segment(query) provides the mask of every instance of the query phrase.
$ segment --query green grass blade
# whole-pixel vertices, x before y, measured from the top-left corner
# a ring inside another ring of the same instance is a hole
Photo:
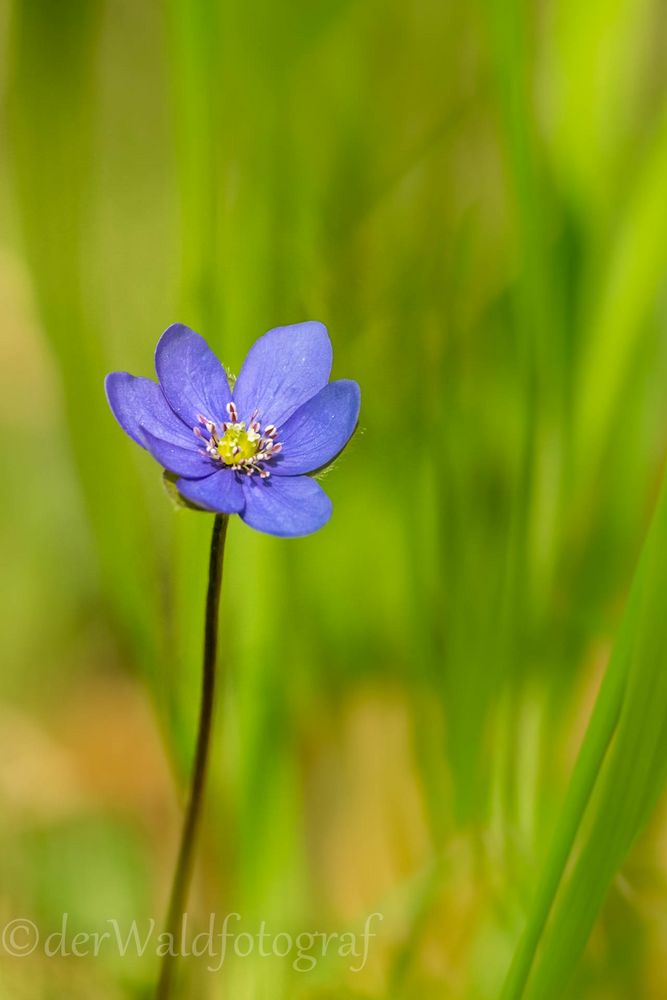
[[[657,133],[644,164],[626,200],[598,298],[592,309],[588,342],[582,361],[577,426],[579,459],[592,476],[596,475],[612,422],[619,406],[626,379],[646,330],[646,319],[654,303],[665,274],[664,235],[667,224],[667,191],[664,180],[667,169],[667,119]]]
[[[105,587],[120,619],[142,647],[153,649],[156,592],[146,515],[133,457],[108,410],[102,381],[109,368],[85,288],[86,237],[91,184],[95,90],[93,84],[102,4],[80,0],[58,8],[44,0],[15,5],[12,24],[9,108],[19,215],[42,320],[62,381],[66,421],[75,465],[84,497]]]
[[[664,488],[645,547],[613,653],[576,765],[558,826],[548,854],[524,934],[517,950],[502,994],[503,1000],[516,1000],[523,995],[539,945],[579,831],[601,773],[604,777],[604,789],[586,845],[557,910],[530,994],[541,998],[559,994],[565,969],[572,967],[584,945],[610,882],[664,780],[664,767],[657,767],[657,748],[663,741],[667,713],[667,691],[662,702],[655,674],[663,670],[667,630],[659,607],[665,591],[667,559],[667,488]],[[650,719],[642,715],[655,690]],[[634,802],[633,808],[627,809],[628,795]],[[615,733],[611,755],[606,759]]]
[[[644,580],[637,605],[632,609],[631,631],[628,637],[629,670],[626,690],[615,739],[604,769],[604,779],[599,798],[596,802],[589,832],[573,872],[557,905],[528,995],[538,1000],[561,996],[567,977],[575,968],[612,880],[663,788],[667,770],[667,622],[664,612],[664,596],[667,590],[667,490],[664,491],[656,517],[655,529],[647,551]]]

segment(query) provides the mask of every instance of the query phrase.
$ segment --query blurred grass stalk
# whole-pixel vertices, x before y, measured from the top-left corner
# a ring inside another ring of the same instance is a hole
[[[146,509],[131,460],[119,447],[100,386],[108,367],[95,313],[91,313],[84,268],[91,188],[91,163],[95,100],[94,71],[103,5],[97,0],[73,0],[56,13],[48,0],[12,5],[9,113],[18,200],[26,254],[45,331],[62,380],[65,413],[73,455],[101,567],[101,583],[126,630],[132,636],[147,666],[155,668],[159,639],[155,632],[157,592]]]
[[[664,486],[615,648],[572,777],[570,788],[538,879],[538,888],[528,914],[528,922],[503,991],[503,1000],[516,1000],[525,993],[536,1000],[562,996],[576,968],[612,880],[663,789],[667,770],[664,764],[667,734],[667,633],[662,605],[667,581],[667,490]],[[648,311],[664,278],[663,239],[667,201],[664,187],[665,145],[661,126],[627,200],[628,212],[607,255],[608,274],[598,269],[599,297],[581,317],[581,360],[576,367],[576,409],[569,413],[555,411],[556,426],[574,428],[574,454],[566,436],[561,450],[569,495],[561,496],[557,525],[562,531],[564,513],[588,502],[603,459],[609,451],[629,367],[635,358]],[[529,134],[533,114],[531,72],[526,66],[525,9],[512,1],[489,4],[511,160],[515,166],[519,228],[530,235],[523,240],[527,253],[523,274],[536,304],[528,318],[527,339],[533,338],[541,413],[552,389],[560,401],[568,398],[566,383],[559,389],[557,358],[566,356],[566,336],[554,294],[540,293],[549,277],[557,273],[538,234],[543,232],[550,202],[536,191],[539,184]],[[596,67],[597,44],[622,55],[616,63],[603,61],[604,71],[626,78],[629,57],[650,7],[617,3],[612,15],[607,4],[588,4],[583,34],[580,5],[566,2],[556,6],[558,32],[555,52],[562,57],[555,80],[572,86],[577,108],[592,108],[609,94],[585,94],[579,84],[599,88],[600,76],[582,74],[580,40],[585,39],[585,63]],[[595,145],[601,130],[568,137],[571,149],[585,134],[584,156],[604,161],[603,148]],[[573,856],[577,860],[564,888],[559,887]],[[540,416],[535,412],[528,417],[540,436]],[[610,94],[619,90],[618,82],[605,76]],[[530,523],[530,498],[523,516]],[[553,356],[555,338],[563,339]],[[587,830],[579,834],[585,816]]]

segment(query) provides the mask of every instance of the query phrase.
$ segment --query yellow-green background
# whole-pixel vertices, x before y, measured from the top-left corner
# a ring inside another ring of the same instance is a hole
[[[659,488],[667,441],[667,9],[661,0],[471,0],[298,0],[294,3],[197,0],[2,0],[1,33],[0,413],[1,417],[0,921],[29,916],[47,933],[68,913],[72,932],[162,917],[177,838],[181,789],[194,743],[209,517],[172,508],[156,465],[121,433],[107,409],[102,384],[108,369],[151,375],[154,343],[167,324],[179,320],[199,330],[233,371],[257,336],[272,326],[316,318],[328,324],[335,347],[334,376],[357,378],[363,390],[360,431],[324,484],[334,503],[333,521],[312,539],[278,541],[231,522],[221,620],[223,685],[200,866],[190,908],[195,922],[237,909],[249,931],[263,918],[274,931],[349,931],[375,910],[385,914],[366,969],[354,975],[335,957],[306,974],[277,959],[229,960],[220,976],[186,962],[183,997],[361,999],[497,998],[564,813],[566,787],[619,626]],[[570,861],[586,849],[543,944],[533,998],[663,998],[667,993],[667,824],[661,792],[667,767],[666,622],[662,602],[667,540],[664,514],[654,533],[640,611],[627,617],[628,702]],[[0,996],[9,998],[149,997],[156,970],[153,958],[12,958],[0,949]]]

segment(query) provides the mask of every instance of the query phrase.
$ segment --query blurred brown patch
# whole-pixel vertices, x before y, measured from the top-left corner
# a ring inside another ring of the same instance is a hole
[[[152,831],[162,831],[165,823],[176,826],[178,821],[174,797],[173,784],[155,721],[142,688],[123,677],[93,675],[81,685],[53,716],[52,730],[60,745],[74,763],[78,780],[85,795],[91,802],[130,813]]]

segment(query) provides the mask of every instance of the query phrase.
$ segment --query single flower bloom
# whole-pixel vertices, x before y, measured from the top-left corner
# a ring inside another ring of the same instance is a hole
[[[348,379],[329,382],[333,352],[326,328],[315,321],[268,330],[250,349],[232,390],[224,368],[202,337],[182,324],[173,324],[163,333],[156,347],[155,360],[158,382],[124,372],[109,373],[104,384],[112,412],[125,432],[176,477],[177,490],[189,503],[213,513],[238,514],[253,529],[279,536],[300,536],[316,531],[327,522],[333,509],[329,498],[310,474],[329,464],[346,445],[357,425],[361,395],[357,383]]]

